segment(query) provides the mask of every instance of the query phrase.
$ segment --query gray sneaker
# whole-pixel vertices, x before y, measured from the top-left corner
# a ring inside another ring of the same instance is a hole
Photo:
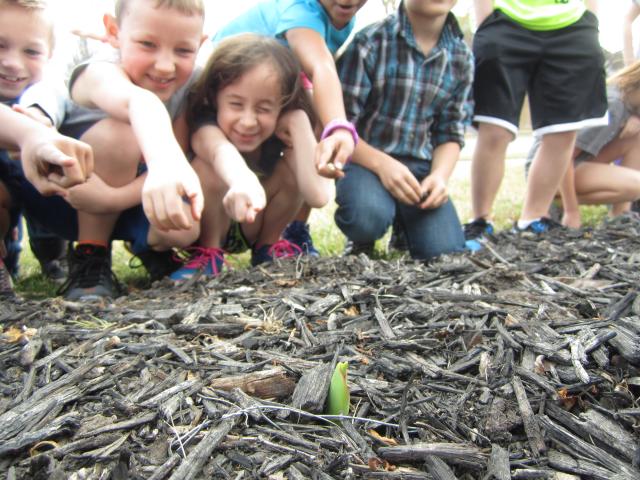
[[[78,301],[92,301],[118,297],[123,293],[123,289],[111,269],[110,249],[95,245],[81,244],[69,252],[69,275],[66,282],[59,289],[58,294],[64,296],[67,300]]]

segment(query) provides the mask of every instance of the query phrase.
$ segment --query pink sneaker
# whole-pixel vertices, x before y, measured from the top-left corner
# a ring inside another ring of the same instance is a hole
[[[299,246],[284,239],[282,239],[271,245],[266,244],[252,251],[252,256],[251,261],[252,267],[266,262],[270,262],[277,258],[286,258],[300,255],[304,252]]]
[[[186,249],[190,254],[189,258],[185,260],[183,266],[168,276],[173,280],[178,281],[183,281],[188,279],[200,272],[203,276],[214,277],[220,273],[225,262],[224,255],[225,252],[220,248],[212,248],[195,246]]]

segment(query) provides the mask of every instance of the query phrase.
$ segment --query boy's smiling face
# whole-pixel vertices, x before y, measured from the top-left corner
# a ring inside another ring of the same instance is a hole
[[[332,23],[336,28],[341,29],[345,27],[351,20],[359,9],[365,4],[367,0],[318,0],[327,12],[328,13]]]
[[[5,100],[17,98],[27,87],[41,79],[44,68],[52,53],[52,25],[45,17],[44,10],[31,10],[15,5],[5,5],[0,8],[0,99]]]
[[[206,37],[203,34],[203,16],[194,14],[188,15],[166,7],[156,7],[156,2],[152,0],[139,0],[131,2],[118,25],[112,16],[105,16],[105,24],[110,42],[114,47],[119,48],[121,65],[133,83],[155,93],[162,101],[166,101],[182,86],[189,80],[194,68],[198,49]]]

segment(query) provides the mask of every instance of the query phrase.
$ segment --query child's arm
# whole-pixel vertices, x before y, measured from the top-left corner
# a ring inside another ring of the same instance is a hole
[[[563,208],[563,212],[562,225],[572,228],[579,228],[581,225],[581,218],[579,208],[579,204],[575,187],[575,170],[574,165],[575,151],[574,154],[561,183],[560,190]]]
[[[314,108],[323,127],[333,120],[347,120],[346,116],[341,85],[336,69],[335,61],[324,40],[318,32],[308,28],[295,28],[287,31],[285,36],[295,56],[299,59],[303,70],[313,83],[313,98]],[[316,163],[324,174],[328,176],[339,176],[342,168],[353,153],[356,141],[348,129],[338,128],[318,144]],[[327,167],[332,162],[338,172]]]
[[[633,31],[632,27],[635,20],[640,14],[640,6],[633,2],[632,2],[627,10],[626,14],[624,15],[622,32],[623,38],[623,57],[625,66],[631,65],[635,60],[635,50],[633,42]]]
[[[197,157],[202,159],[208,163],[228,188],[223,200],[224,207],[230,218],[241,223],[254,221],[257,214],[266,206],[266,194],[259,180],[246,164],[245,160],[217,126],[211,125],[203,125],[194,132],[191,138],[192,148]]]
[[[480,25],[491,13],[493,10],[493,0],[474,0],[474,7],[475,13],[476,27]]]
[[[26,178],[31,182],[38,191],[44,195],[66,195],[66,188],[84,182],[93,169],[93,152],[87,144],[61,135],[56,131],[0,103],[0,124],[4,127],[0,128],[0,145],[8,149],[19,149],[21,153],[21,161]]]
[[[120,187],[113,187],[104,182],[98,175],[94,173],[89,177],[85,183],[69,189],[68,194],[65,198],[69,204],[77,210],[94,214],[99,214],[118,213],[135,206],[141,204],[141,194],[147,174],[145,173],[136,177],[133,181]]]
[[[204,202],[201,187],[197,176],[189,164],[173,133],[170,117],[164,105],[155,94],[133,84],[119,66],[106,62],[96,62],[87,66],[74,82],[71,92],[73,100],[84,106],[99,108],[114,118],[130,123],[137,139],[148,168],[148,174],[143,190],[142,201],[145,213],[153,225],[162,230],[179,229],[188,229],[191,225],[191,221],[182,209],[183,198],[187,198],[191,206],[191,214],[194,220],[199,220]]]
[[[289,143],[290,154],[287,158],[291,160],[289,164],[293,171],[299,188],[307,205],[313,208],[323,208],[335,194],[334,182],[328,178],[322,176],[317,172],[313,162],[314,152],[317,144],[311,123],[306,113],[301,110],[292,110],[281,115],[275,132],[285,143]]]

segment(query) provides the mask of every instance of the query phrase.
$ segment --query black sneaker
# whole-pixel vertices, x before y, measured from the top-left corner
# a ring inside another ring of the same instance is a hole
[[[123,293],[123,289],[111,269],[110,249],[102,246],[86,244],[81,244],[70,250],[68,262],[69,266],[69,275],[66,282],[59,289],[58,294],[64,296],[67,300],[78,301],[92,301],[118,297]]]
[[[465,240],[465,249],[472,251],[477,251],[482,249],[482,245],[486,240],[486,236],[494,233],[494,225],[483,218],[477,218],[472,221],[463,225],[463,229]]]
[[[345,245],[343,252],[343,256],[356,255],[363,253],[367,255],[368,257],[373,258],[375,249],[375,243],[357,243],[353,241],[348,239]]]
[[[530,225],[523,229],[518,228],[517,221],[514,226],[513,231],[516,233],[542,234],[554,229],[563,228],[561,224],[550,218],[546,217],[541,217],[539,220],[533,221]]]
[[[0,260],[0,298],[5,297],[13,297],[15,294],[13,289],[13,285],[11,276],[1,257]]]
[[[141,265],[135,263],[136,257],[146,269],[150,279],[153,282],[170,275],[182,267],[182,263],[178,258],[173,249],[165,251],[157,251],[149,249],[132,256],[129,262],[130,268],[136,268]]]

